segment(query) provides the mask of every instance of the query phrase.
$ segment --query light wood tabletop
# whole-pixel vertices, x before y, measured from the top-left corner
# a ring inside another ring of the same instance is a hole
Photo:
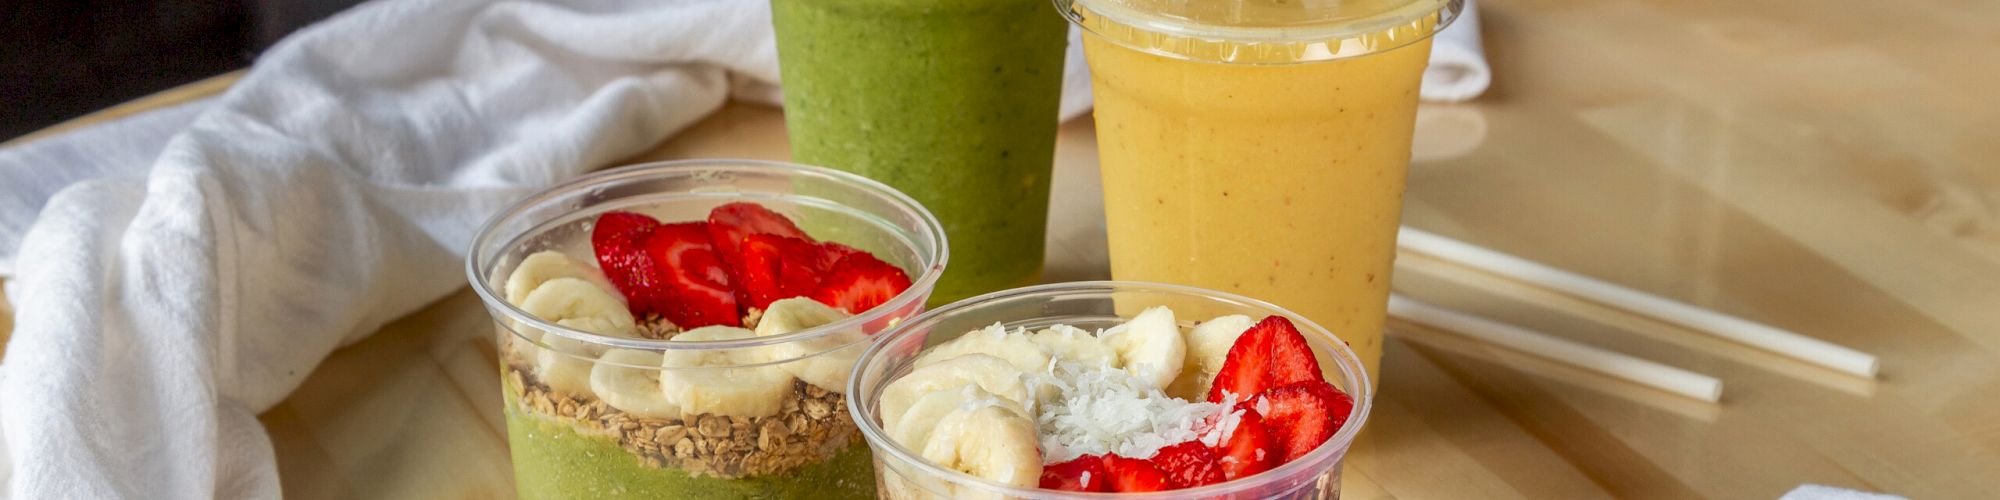
[[[1395,288],[1416,298],[1718,377],[1727,385],[1719,405],[1685,399],[1421,327],[1393,323],[1374,413],[1346,466],[1345,498],[1773,498],[1805,482],[1888,492],[1919,498],[1991,498],[2000,488],[2000,254],[2000,104],[1990,87],[2000,76],[2000,4],[1950,1],[1713,2],[1490,0],[1482,11],[1495,88],[1474,104],[1423,106],[1404,218],[1412,226],[1874,353],[1883,361],[1879,380],[1857,379],[1721,340],[1423,258],[1399,260]],[[273,437],[287,496],[295,498],[483,498],[512,496],[491,322],[468,290],[446,298],[329,358],[291,398],[262,416]],[[1093,133],[1087,118],[1063,125],[1057,156],[1047,279],[1054,281],[1107,277]],[[733,104],[634,161],[711,157],[784,159],[788,154],[779,110]],[[229,76],[119,108],[118,115],[221,91]]]

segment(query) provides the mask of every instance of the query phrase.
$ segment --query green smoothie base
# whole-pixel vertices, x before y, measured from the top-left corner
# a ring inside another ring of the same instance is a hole
[[[865,443],[858,440],[828,460],[783,474],[735,479],[693,476],[678,469],[649,467],[607,437],[586,434],[554,420],[522,412],[510,394],[505,415],[514,464],[519,498],[659,499],[664,498],[695,500],[760,498],[783,499],[866,499],[874,497],[872,457]]]

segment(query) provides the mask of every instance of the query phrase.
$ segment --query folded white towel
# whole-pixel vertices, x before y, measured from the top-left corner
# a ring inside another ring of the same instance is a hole
[[[215,102],[174,108],[9,150],[0,159],[0,248],[15,275],[10,285],[19,315],[0,381],[0,430],[12,468],[7,487],[14,498],[269,498],[279,492],[270,443],[254,416],[291,392],[330,351],[465,285],[460,254],[487,215],[538,188],[643,150],[722,105],[733,87],[775,80],[775,54],[763,1],[639,0],[554,4],[473,0],[394,0],[367,4],[295,35],[267,53],[242,81]]]
[[[1476,0],[1466,0],[1459,18],[1436,35],[1433,41],[1431,59],[1420,88],[1420,98],[1425,101],[1458,102],[1469,100],[1481,95],[1491,84],[1491,70],[1485,58],[1481,38],[1479,8]]]

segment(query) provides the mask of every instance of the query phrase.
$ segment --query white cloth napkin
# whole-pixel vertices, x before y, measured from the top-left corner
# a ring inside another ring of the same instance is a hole
[[[7,488],[13,498],[271,498],[280,493],[270,443],[254,416],[285,398],[330,351],[465,285],[460,255],[483,218],[535,189],[641,151],[720,106],[735,88],[751,90],[777,76],[764,1],[644,0],[544,3],[473,0],[397,0],[370,3],[301,32],[269,51],[235,87],[212,103],[179,107],[0,152],[0,254],[14,276],[9,286],[19,316],[0,377],[0,429],[10,470]]]
[[[1459,18],[1436,35],[1433,41],[1431,59],[1420,88],[1420,98],[1425,101],[1446,102],[1461,102],[1479,97],[1491,84],[1491,69],[1485,58],[1481,38],[1479,8],[1476,0],[1466,0]]]

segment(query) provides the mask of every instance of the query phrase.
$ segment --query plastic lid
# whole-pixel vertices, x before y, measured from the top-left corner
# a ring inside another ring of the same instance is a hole
[[[1339,59],[1389,50],[1424,40],[1456,19],[1465,0],[1054,0],[1060,12],[1090,33],[1129,48],[1172,58],[1239,64],[1284,64]]]

